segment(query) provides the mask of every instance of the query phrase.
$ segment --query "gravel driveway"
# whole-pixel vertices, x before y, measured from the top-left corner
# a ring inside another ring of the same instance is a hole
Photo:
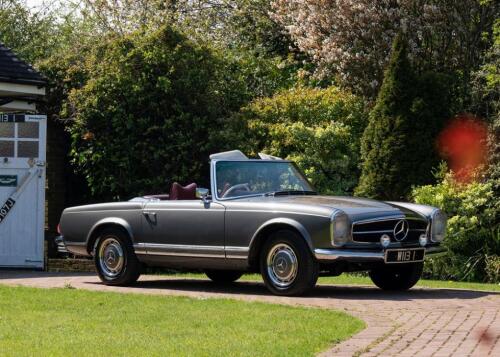
[[[283,304],[311,306],[343,310],[364,320],[368,327],[352,338],[325,352],[324,356],[466,356],[500,356],[500,294],[460,290],[417,288],[405,293],[388,293],[369,286],[319,286],[309,296],[296,298],[271,296],[261,283],[247,282],[240,282],[230,287],[220,288],[205,280],[171,278],[160,276],[142,276],[137,285],[130,287],[110,287],[102,285],[94,274],[81,274],[11,271],[0,271],[0,284],[29,286],[46,288],[70,286],[80,289],[168,295],[180,295],[198,298],[215,297],[231,298],[249,301],[260,301]]]

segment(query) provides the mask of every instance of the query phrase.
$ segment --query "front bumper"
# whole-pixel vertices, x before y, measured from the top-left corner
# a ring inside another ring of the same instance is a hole
[[[344,249],[315,249],[314,253],[317,260],[327,262],[339,261],[352,262],[385,262],[385,250],[368,251],[364,250]],[[446,249],[439,246],[433,246],[425,248],[425,256],[432,255],[440,255],[446,253]]]

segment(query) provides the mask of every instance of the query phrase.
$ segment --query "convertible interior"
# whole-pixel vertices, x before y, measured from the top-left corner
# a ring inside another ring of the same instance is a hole
[[[175,181],[171,187],[169,194],[163,194],[147,195],[143,196],[144,199],[163,200],[161,201],[174,200],[196,200],[197,183],[193,183],[183,186]],[[252,193],[248,183],[238,184],[232,186],[226,181],[222,190],[219,194],[220,197],[234,197],[247,195]]]
[[[146,199],[173,200],[195,200],[196,196],[197,184],[195,183],[188,184],[187,186],[183,186],[175,181],[171,187],[169,194],[147,195],[143,197]]]

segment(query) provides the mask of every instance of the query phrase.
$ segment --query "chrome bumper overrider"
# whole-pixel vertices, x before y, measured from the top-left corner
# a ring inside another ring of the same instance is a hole
[[[57,248],[57,251],[60,253],[66,254],[70,252],[67,249],[63,236],[58,236],[54,238]]]
[[[385,250],[374,251],[370,251],[347,249],[315,249],[315,256],[317,260],[322,261],[339,261],[362,262],[385,262]],[[430,255],[441,254],[446,253],[446,249],[442,247],[426,247],[426,256]]]

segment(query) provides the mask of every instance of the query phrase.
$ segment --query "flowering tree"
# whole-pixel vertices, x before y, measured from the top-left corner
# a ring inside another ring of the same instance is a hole
[[[374,96],[379,88],[383,74],[383,68],[387,65],[392,41],[397,31],[403,31],[408,35],[410,59],[418,69],[461,70],[467,79],[470,69],[477,66],[483,50],[487,44],[484,37],[498,13],[498,6],[494,1],[484,0],[377,0],[273,0],[272,5],[275,19],[286,27],[301,50],[310,54],[320,66],[318,74],[322,76],[334,74],[340,82],[362,93]]]

